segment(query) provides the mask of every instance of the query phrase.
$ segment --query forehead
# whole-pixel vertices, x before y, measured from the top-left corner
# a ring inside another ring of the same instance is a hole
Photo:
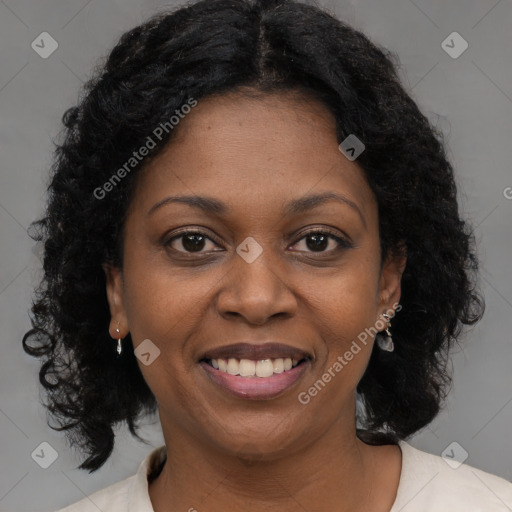
[[[310,97],[296,93],[281,93],[254,97],[237,94],[213,97],[202,100],[180,122],[167,146],[145,169],[138,185],[137,203],[147,211],[153,204],[171,194],[204,195],[219,197],[229,205],[244,204],[246,210],[252,206],[254,211],[264,208],[281,207],[290,199],[316,192],[338,191],[359,205],[367,215],[374,197],[359,166],[345,158],[338,148],[335,120],[326,106]]]

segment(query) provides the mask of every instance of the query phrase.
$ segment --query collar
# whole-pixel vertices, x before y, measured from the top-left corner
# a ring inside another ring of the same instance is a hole
[[[127,506],[128,512],[154,512],[148,490],[149,486],[148,482],[155,473],[158,472],[166,458],[166,446],[162,445],[149,453],[141,463],[128,490],[128,501]]]

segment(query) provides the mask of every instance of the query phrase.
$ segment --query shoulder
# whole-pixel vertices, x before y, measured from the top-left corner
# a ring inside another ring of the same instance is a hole
[[[56,511],[57,512],[106,512],[153,512],[153,510],[148,490],[148,478],[159,469],[166,456],[165,444],[152,450],[140,464],[136,474],[98,491],[84,498],[79,501]]]
[[[480,511],[485,512],[499,512],[512,510],[512,483],[502,478],[465,464],[460,464],[455,460],[424,452],[412,446],[403,440],[399,442],[402,452],[402,471],[396,499],[391,512],[399,511],[404,512],[425,512],[447,510],[454,512]]]
[[[58,510],[57,512],[98,512],[98,510],[108,512],[127,511],[129,489],[134,483],[135,475],[96,492],[86,497],[75,503]]]

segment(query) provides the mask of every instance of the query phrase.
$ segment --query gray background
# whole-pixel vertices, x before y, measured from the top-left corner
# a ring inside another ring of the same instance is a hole
[[[321,2],[333,12],[367,34],[372,39],[398,53],[402,63],[401,76],[406,87],[428,117],[445,132],[449,155],[458,176],[462,214],[476,224],[482,265],[481,281],[488,308],[482,322],[468,333],[454,356],[454,385],[445,411],[428,427],[410,441],[416,447],[439,455],[454,441],[470,454],[465,463],[512,480],[512,380],[511,376],[512,348],[512,278],[508,266],[511,244],[512,188],[512,103],[512,0],[356,0]],[[41,276],[38,252],[26,231],[30,222],[43,213],[45,182],[51,160],[52,142],[61,127],[60,118],[65,109],[76,102],[79,88],[100,56],[104,56],[123,32],[170,4],[157,1],[115,0],[0,0],[0,335],[2,354],[0,361],[0,511],[48,511],[56,509],[134,473],[145,454],[163,442],[157,421],[151,417],[142,432],[150,441],[150,446],[133,441],[124,428],[119,431],[115,452],[103,468],[93,475],[74,469],[80,462],[79,456],[68,448],[63,435],[47,428],[44,409],[39,404],[38,363],[22,351],[21,337],[30,326],[27,313],[33,289]],[[31,43],[46,30],[60,45],[48,59],[42,59],[31,47]],[[49,442],[59,457],[48,469],[42,469],[30,455],[43,442]],[[455,60],[440,45],[455,30],[470,44],[467,50]],[[455,453],[464,453],[456,446]]]

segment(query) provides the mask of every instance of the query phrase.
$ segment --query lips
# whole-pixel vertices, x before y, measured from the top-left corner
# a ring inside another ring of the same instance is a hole
[[[269,342],[262,344],[255,344],[247,342],[237,343],[209,349],[200,357],[199,362],[206,360],[235,358],[238,359],[261,360],[268,359],[288,358],[300,360],[305,359],[312,359],[311,354],[299,348],[284,344],[273,342]]]
[[[259,344],[248,342],[242,342],[209,349],[203,353],[198,362],[209,382],[214,383],[218,389],[240,398],[254,400],[266,400],[276,398],[294,388],[311,366],[313,356],[305,350],[282,343],[270,342]],[[234,366],[233,370],[242,370],[240,364],[247,366],[250,360],[268,366],[270,359],[274,368],[274,373],[270,376],[266,376],[268,368],[260,371],[255,367],[256,375],[246,372],[246,367],[242,373],[230,374],[229,365]],[[223,372],[219,367],[221,362],[229,366]]]
[[[253,377],[243,377],[222,372],[203,361],[199,365],[209,382],[214,384],[218,389],[226,393],[239,399],[258,400],[268,400],[277,398],[293,390],[309,369],[311,364],[309,360],[305,360],[304,362],[291,369],[280,374],[265,378]]]

